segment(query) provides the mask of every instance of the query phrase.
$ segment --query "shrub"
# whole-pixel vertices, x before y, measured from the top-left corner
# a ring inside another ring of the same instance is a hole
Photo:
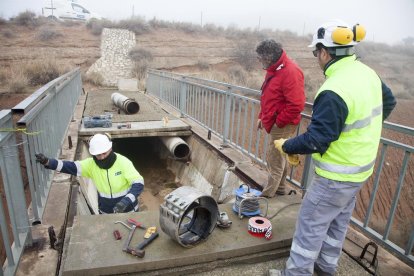
[[[146,60],[149,62],[153,60],[153,57],[151,52],[145,49],[135,46],[135,47],[131,49],[129,53],[129,57],[134,61]]]
[[[24,73],[28,80],[28,83],[33,86],[38,85],[43,85],[58,77],[63,70],[61,71],[60,67],[57,63],[55,59],[51,58],[41,59],[32,61],[26,64],[24,68]]]
[[[235,60],[248,71],[250,71],[255,68],[256,63],[257,63],[255,50],[256,44],[254,41],[250,40],[240,40],[236,45],[234,52]]]
[[[7,20],[1,17],[0,18],[0,25],[6,25],[7,24]]]
[[[150,27],[155,29],[160,28],[167,28],[171,26],[171,23],[167,21],[161,20],[159,20],[154,17],[155,18],[151,19],[148,23],[150,26]]]
[[[133,32],[137,35],[146,34],[144,33],[149,33],[151,29],[149,24],[141,17],[133,17],[133,18],[125,20],[121,20],[116,26],[123,29],[126,29]]]
[[[20,13],[13,19],[13,23],[14,22],[19,25],[26,26],[33,26],[36,24],[35,21],[36,15],[34,12],[30,11],[27,10],[27,11]]]
[[[234,84],[243,86],[246,85],[246,82],[248,75],[244,69],[239,65],[234,65],[236,66],[231,66],[228,70],[228,74],[230,78]]]
[[[149,63],[148,61],[144,59],[144,60],[135,61],[132,70],[133,75],[138,79],[141,80],[145,78],[146,77],[146,73],[149,67]]]
[[[85,74],[83,78],[82,78],[84,82],[86,82],[92,84],[96,86],[102,86],[104,79],[100,73],[94,72],[90,72],[92,73]]]
[[[114,25],[111,21],[107,20],[104,19],[100,20],[93,18],[94,19],[90,19],[86,24],[86,27],[91,31],[93,35],[101,35],[103,28],[110,28],[114,26]]]
[[[15,68],[11,68],[11,73],[9,81],[9,85],[8,87],[10,92],[13,93],[26,93],[28,90],[28,80],[23,71],[21,66],[16,66]]]
[[[153,59],[153,57],[150,51],[144,49],[139,47],[135,47],[129,52],[129,56],[134,63],[132,70],[132,72],[138,79],[142,79],[145,78],[147,69],[149,68],[150,63]]]
[[[11,29],[6,29],[2,31],[2,36],[9,39],[12,38],[16,37],[15,31],[14,33]]]
[[[62,34],[61,33],[49,28],[43,28],[37,33],[36,38],[41,41],[47,41],[52,40],[58,37],[62,36]]]
[[[196,64],[199,69],[202,70],[208,70],[210,68],[210,64],[208,62],[204,61],[198,60],[197,64]]]
[[[188,34],[192,34],[201,33],[202,31],[202,29],[200,25],[192,24],[194,23],[181,22],[178,22],[174,23],[174,28],[178,30],[180,30]]]

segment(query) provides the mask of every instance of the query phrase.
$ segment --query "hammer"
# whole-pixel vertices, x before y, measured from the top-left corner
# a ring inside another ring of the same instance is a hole
[[[145,250],[143,250],[143,249],[159,236],[158,232],[154,232],[156,233],[152,233],[150,237],[142,242],[136,247],[134,248],[128,247],[126,251],[124,251],[136,257],[143,258],[145,255]]]

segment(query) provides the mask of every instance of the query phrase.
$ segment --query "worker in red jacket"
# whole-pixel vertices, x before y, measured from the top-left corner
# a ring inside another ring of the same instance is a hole
[[[270,136],[266,158],[269,174],[267,186],[265,186],[262,192],[262,196],[274,198],[275,194],[281,195],[285,195],[285,180],[287,172],[287,164],[286,157],[276,150],[272,142],[281,138],[293,137],[300,121],[305,102],[304,83],[304,78],[303,73],[299,66],[288,57],[283,49],[281,44],[277,43],[272,39],[268,39],[263,41],[257,46],[256,50],[258,58],[266,72],[265,79],[261,89],[261,109],[259,113],[257,125],[258,129],[264,129]]]

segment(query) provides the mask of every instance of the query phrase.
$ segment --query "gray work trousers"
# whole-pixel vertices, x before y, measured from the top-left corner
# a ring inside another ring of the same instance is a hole
[[[313,275],[315,262],[323,272],[331,275],[335,274],[342,247],[353,210],[355,206],[356,196],[364,183],[346,182],[336,181],[328,179],[315,175],[311,185],[303,199],[296,224],[296,228],[291,247],[290,256],[286,264],[284,275],[288,276],[295,275]]]

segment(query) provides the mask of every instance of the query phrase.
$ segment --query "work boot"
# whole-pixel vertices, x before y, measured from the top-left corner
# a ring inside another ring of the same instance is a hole
[[[269,270],[268,271],[267,276],[283,276],[282,271],[280,270],[275,269],[271,269]]]

